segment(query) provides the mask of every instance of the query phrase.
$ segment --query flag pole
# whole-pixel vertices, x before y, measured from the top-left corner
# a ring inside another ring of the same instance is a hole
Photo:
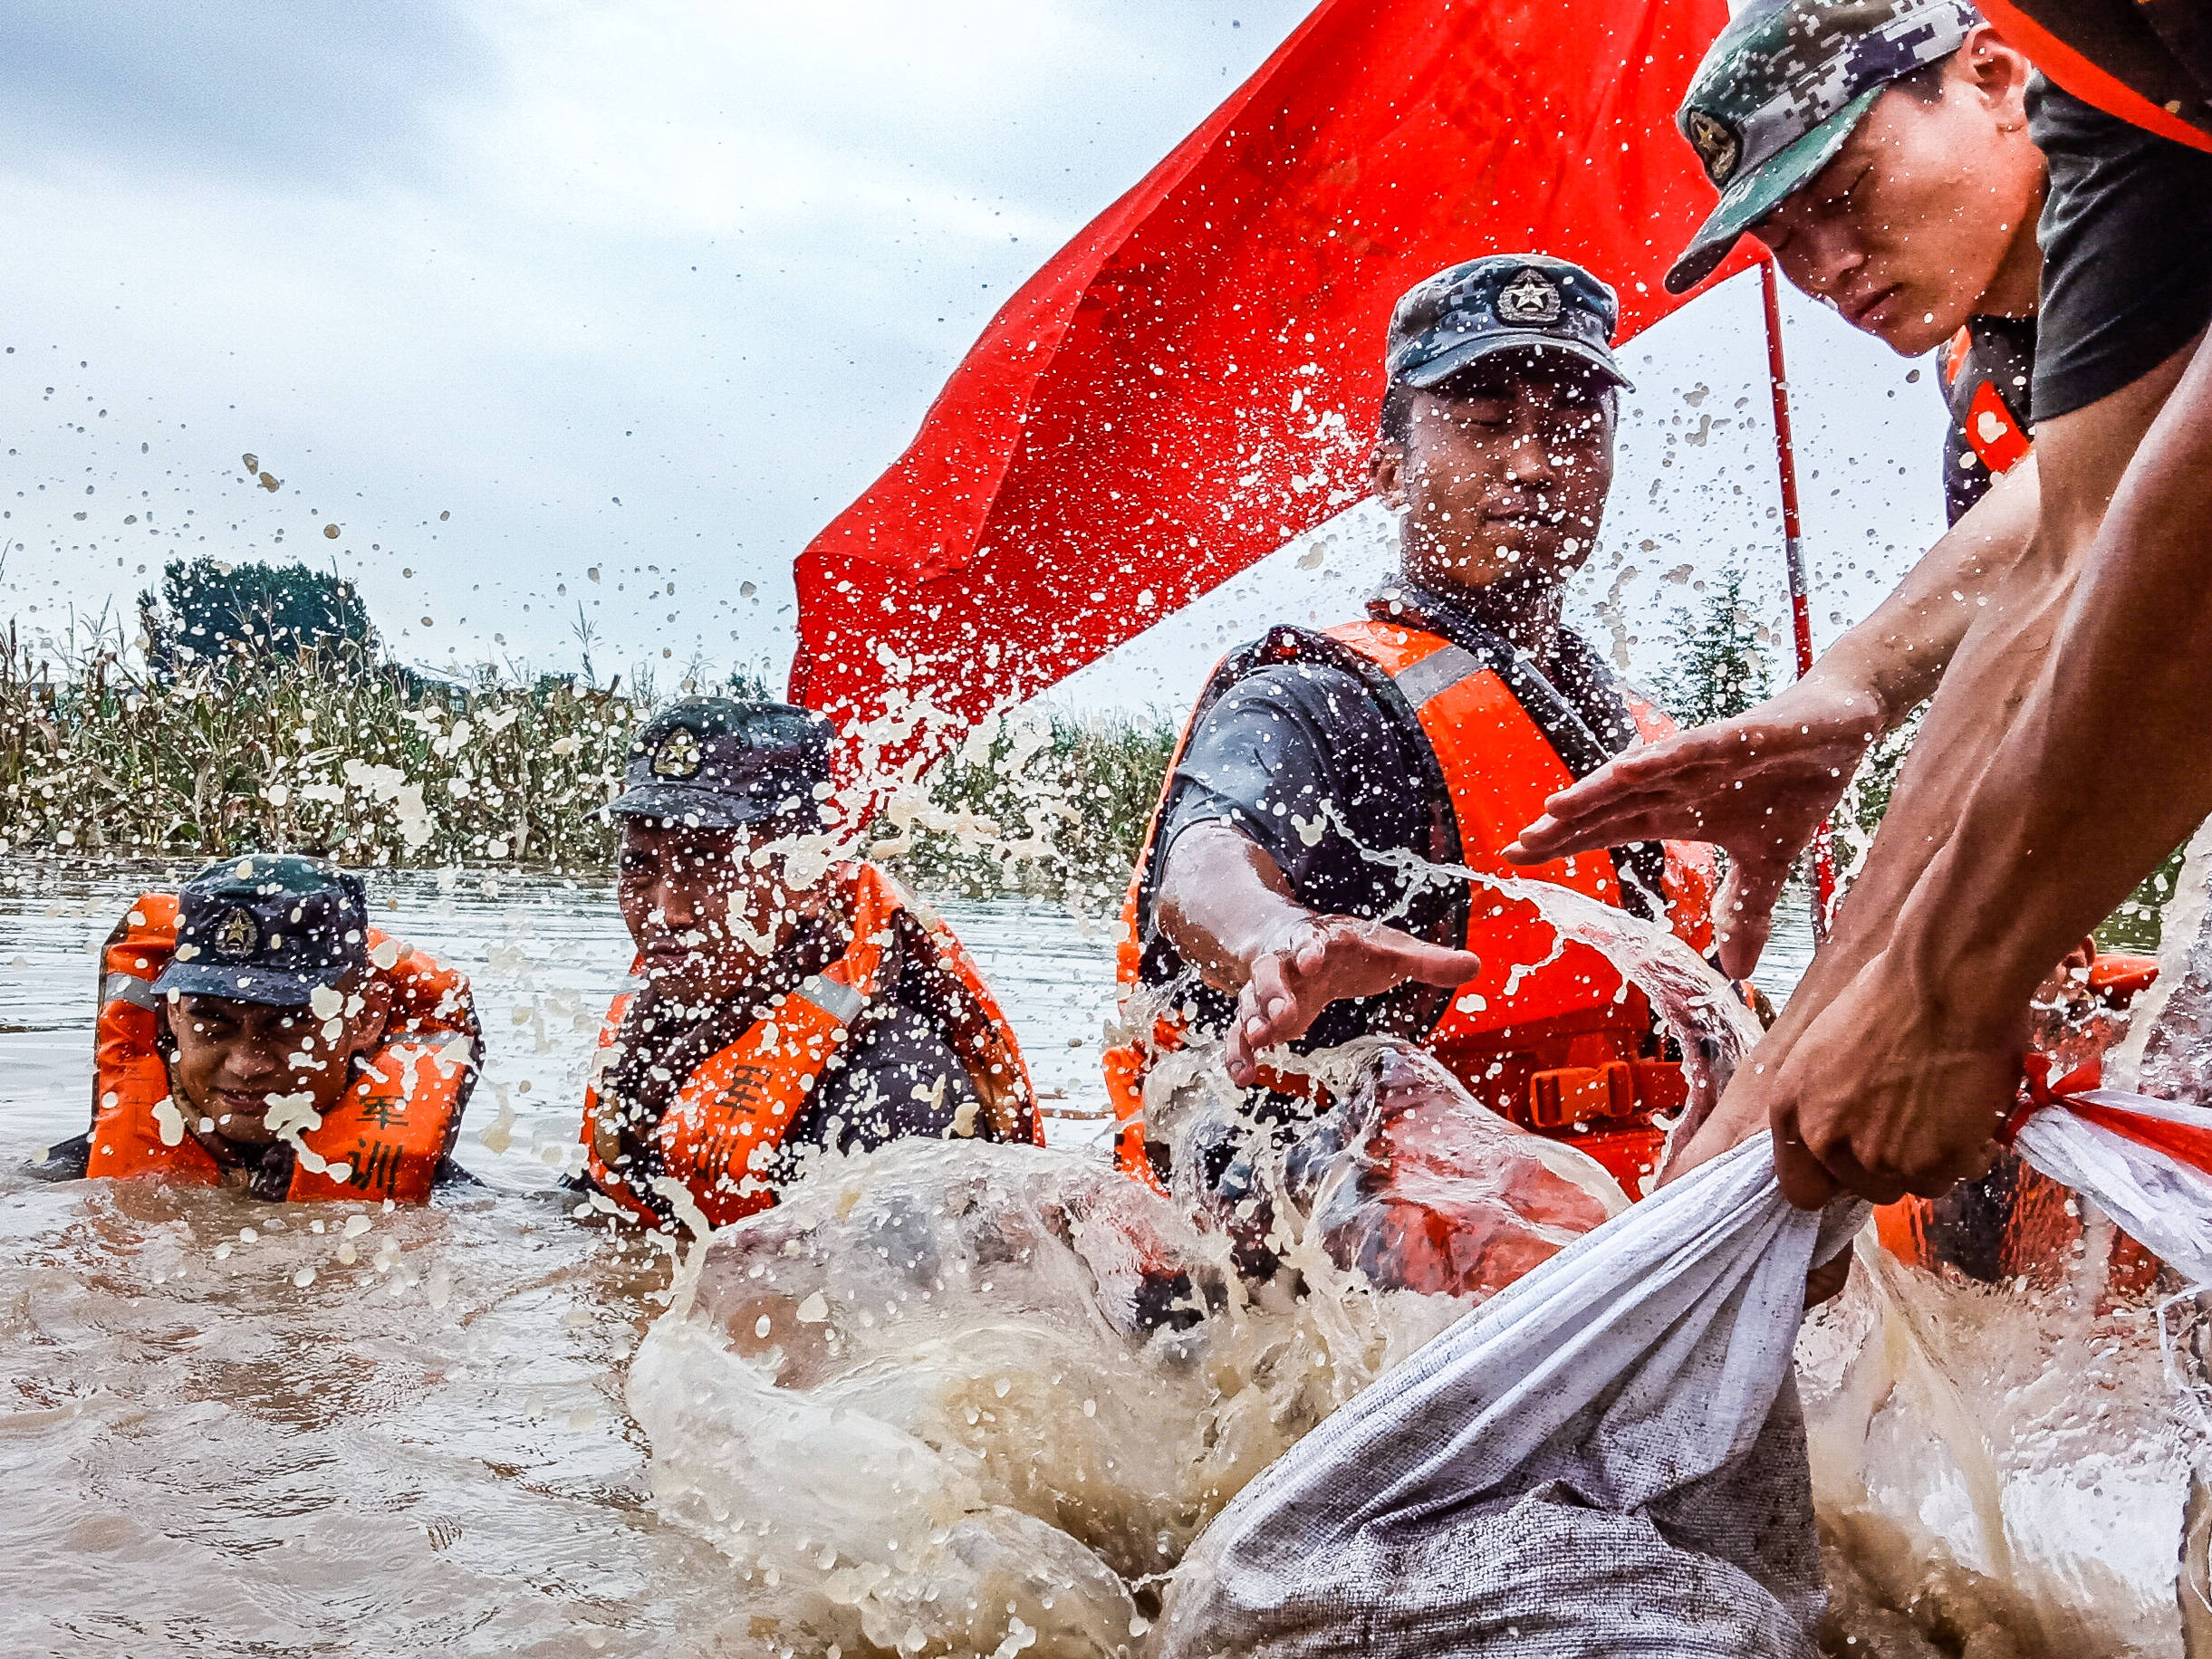
[[[1800,678],[1809,673],[1813,661],[1809,592],[1803,560],[1796,470],[1783,342],[1778,283],[1774,263],[1770,255],[1759,261],[1766,339],[1797,674]],[[1824,820],[1813,838],[1814,897],[1812,919],[1816,944],[1825,939],[1834,896],[1835,872],[1829,825]]]

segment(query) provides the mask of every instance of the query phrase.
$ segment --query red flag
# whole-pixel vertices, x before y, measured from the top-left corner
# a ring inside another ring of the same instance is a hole
[[[1726,21],[1725,0],[1325,0],[1259,72],[1134,188],[1093,222],[1007,302],[954,374],[902,457],[808,547],[796,564],[800,638],[791,695],[832,715],[872,762],[926,762],[977,719],[1045,687],[1361,497],[1380,394],[1383,335],[1396,296],[1435,269],[1488,252],[1540,251],[1580,262],[1621,290],[1623,340],[1676,308],[1659,279],[1715,198],[1671,116],[1701,52]],[[1749,263],[1742,249],[1714,280]]]

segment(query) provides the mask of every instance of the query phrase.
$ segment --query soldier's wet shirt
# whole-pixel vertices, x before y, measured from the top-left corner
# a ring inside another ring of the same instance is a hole
[[[896,974],[855,1019],[850,1039],[832,1056],[778,1146],[775,1163],[763,1173],[776,1185],[794,1179],[810,1155],[871,1150],[897,1138],[976,1133],[978,1101],[971,1078],[931,1011],[944,1008],[947,992],[918,953],[900,953]],[[632,1157],[650,1163],[651,1130],[697,1069],[769,1012],[769,998],[789,991],[840,956],[846,942],[834,929],[809,922],[742,992],[718,1003],[690,1007],[649,984],[634,998],[622,1023],[620,1057],[610,1067],[601,1088],[611,1100],[625,1103],[623,1139]]]
[[[1466,890],[1464,877],[1435,868],[1438,811],[1417,732],[1388,710],[1358,673],[1322,663],[1294,662],[1259,667],[1223,693],[1189,734],[1160,820],[1163,862],[1178,838],[1197,823],[1227,823],[1264,850],[1284,872],[1299,904],[1313,911],[1377,920],[1440,944],[1460,944],[1452,935]],[[1563,628],[1553,657],[1541,673],[1524,657],[1522,668],[1542,679],[1579,714],[1609,754],[1627,747],[1634,731],[1618,682],[1584,640]],[[1327,1048],[1373,1031],[1419,1029],[1428,1005],[1444,993],[1424,987],[1331,1005],[1294,1049]],[[1183,975],[1177,995],[1197,1026],[1218,1030],[1233,1012],[1233,1001],[1186,973],[1170,944],[1156,926],[1146,942],[1146,979],[1156,983]],[[1431,594],[1423,604],[1445,609]]]
[[[2030,134],[2047,157],[2051,179],[2037,234],[2044,254],[2038,340],[2033,372],[2033,405],[2037,419],[2049,420],[2088,406],[2124,388],[2174,355],[2212,321],[2212,154],[2157,136],[2077,99],[2037,75],[2026,99]]]

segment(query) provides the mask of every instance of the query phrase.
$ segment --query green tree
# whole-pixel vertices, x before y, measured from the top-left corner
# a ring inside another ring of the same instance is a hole
[[[205,557],[167,563],[159,602],[151,590],[140,593],[139,602],[150,665],[165,678],[198,662],[293,660],[309,651],[334,659],[374,660],[380,641],[366,607],[351,580],[303,564],[228,563]]]
[[[1741,714],[1771,695],[1771,664],[1758,641],[1759,626],[1743,599],[1745,574],[1731,566],[1714,578],[1700,612],[1677,607],[1668,620],[1674,640],[1673,662],[1657,676],[1655,688],[1663,705],[1684,725],[1700,724]]]

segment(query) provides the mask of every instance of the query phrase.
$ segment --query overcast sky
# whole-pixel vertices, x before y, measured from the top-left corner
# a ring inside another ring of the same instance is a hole
[[[605,668],[694,657],[782,675],[789,658],[792,557],[901,449],[944,377],[1012,289],[1201,119],[1304,14],[1300,0],[826,0],[805,6],[673,0],[293,0],[283,6],[111,0],[99,6],[0,2],[0,208],[12,233],[0,395],[8,420],[1,609],[35,633],[129,600],[178,553],[332,562],[359,580],[380,628],[409,661],[575,666],[581,602]],[[1780,620],[1783,592],[1755,278],[1713,294],[1633,343],[1619,486],[1577,614],[1641,674],[1664,660],[1665,612],[1731,560],[1751,572],[1764,613]],[[1822,636],[1859,616],[1940,527],[1940,406],[1928,374],[1796,302],[1788,315]],[[1342,618],[1387,553],[1389,526],[1370,507],[1274,559],[1061,688],[1080,707],[1183,705],[1218,648],[1271,616]],[[281,487],[250,481],[245,455]]]

